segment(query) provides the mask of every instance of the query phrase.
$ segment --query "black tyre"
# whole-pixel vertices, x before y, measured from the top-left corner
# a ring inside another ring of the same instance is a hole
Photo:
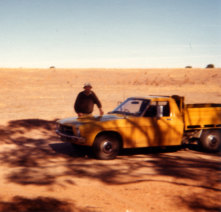
[[[221,150],[221,131],[217,130],[204,130],[200,138],[200,144],[202,147],[204,149],[210,152],[217,152]]]
[[[106,160],[112,159],[116,158],[120,150],[120,143],[119,139],[115,135],[107,133],[108,134],[104,134],[97,136],[94,142],[93,147],[93,151],[96,158]]]

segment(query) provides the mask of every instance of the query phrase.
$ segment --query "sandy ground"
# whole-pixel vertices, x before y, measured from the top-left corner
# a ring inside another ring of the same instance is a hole
[[[147,149],[124,151],[115,160],[107,161],[96,160],[88,156],[88,150],[82,151],[75,149],[69,144],[61,142],[54,132],[56,119],[77,115],[73,111],[73,103],[84,82],[91,82],[96,93],[102,102],[104,111],[111,111],[120,102],[130,96],[143,96],[151,94],[169,95],[176,94],[185,96],[187,103],[204,103],[208,102],[221,103],[221,68],[217,69],[130,69],[124,70],[108,69],[0,69],[0,109],[1,113],[0,132],[0,212],[20,211],[25,212],[31,211],[60,212],[84,211],[91,212],[108,211],[126,212],[161,211],[165,212],[208,211],[221,211],[221,171],[220,154],[211,154],[201,151],[195,146],[185,149]],[[98,114],[99,110],[95,109],[94,114]]]

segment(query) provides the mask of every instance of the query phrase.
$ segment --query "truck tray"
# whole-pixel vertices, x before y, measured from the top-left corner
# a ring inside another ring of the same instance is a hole
[[[185,125],[185,130],[199,129],[216,128],[221,128],[221,104],[216,104],[212,103],[210,104],[189,104],[185,105],[184,113]]]

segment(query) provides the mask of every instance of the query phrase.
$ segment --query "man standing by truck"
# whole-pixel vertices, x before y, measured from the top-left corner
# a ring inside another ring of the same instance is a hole
[[[84,90],[78,94],[78,95],[75,102],[74,107],[75,111],[78,115],[78,117],[81,117],[86,116],[92,114],[94,108],[94,104],[96,104],[99,110],[101,117],[103,114],[102,106],[100,101],[96,95],[91,89],[92,89],[92,87],[90,83],[85,83],[83,89],[84,87]]]

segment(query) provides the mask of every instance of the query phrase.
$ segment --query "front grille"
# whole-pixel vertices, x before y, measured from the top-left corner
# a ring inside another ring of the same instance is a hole
[[[73,130],[71,126],[59,125],[59,126],[58,130],[62,133],[67,135],[72,136],[74,135]]]

